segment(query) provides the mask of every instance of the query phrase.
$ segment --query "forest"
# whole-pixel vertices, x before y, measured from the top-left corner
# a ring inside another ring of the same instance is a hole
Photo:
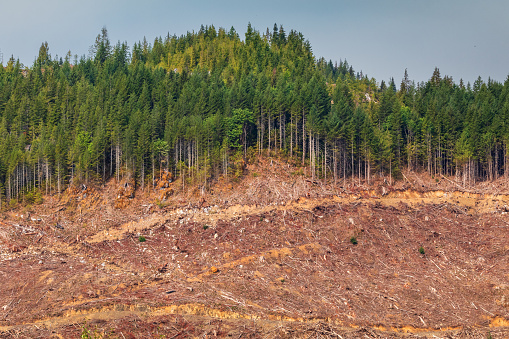
[[[504,83],[478,78],[473,84],[455,83],[451,77],[441,75],[439,69],[430,70],[430,80],[415,84],[405,69],[398,89],[393,78],[380,82],[356,71],[343,59],[338,63],[315,57],[310,44],[301,33],[276,25],[262,34],[249,24],[242,40],[233,27],[229,30],[207,26],[181,36],[158,37],[150,44],[145,39],[131,48],[125,43],[111,44],[105,27],[97,37],[88,56],[73,57],[70,52],[63,58],[52,58],[47,43],[42,44],[32,66],[27,68],[13,58],[0,68],[0,209],[21,201],[33,201],[37,195],[61,192],[71,184],[130,178],[142,190],[152,188],[162,171],[168,170],[185,183],[197,183],[206,189],[210,182],[220,177],[231,178],[242,175],[246,163],[256,155],[283,156],[303,167],[314,180],[338,181],[353,177],[369,184],[375,176],[397,180],[405,170],[428,172],[432,177],[452,176],[464,186],[509,175],[509,79]]]

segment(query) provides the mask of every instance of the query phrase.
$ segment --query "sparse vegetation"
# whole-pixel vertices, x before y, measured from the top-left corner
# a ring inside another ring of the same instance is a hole
[[[43,201],[41,192],[39,190],[35,189],[27,192],[24,197],[25,203],[32,204],[42,204]]]
[[[354,236],[353,235],[350,239],[350,241],[353,245],[357,245],[358,243],[357,238]]]
[[[14,208],[17,204],[18,203],[17,199],[13,198],[9,200],[9,206],[10,208]]]
[[[423,246],[422,246],[420,247],[419,248],[419,253],[423,255],[425,254],[425,250]]]
[[[298,170],[291,172],[291,175],[294,176],[303,176],[304,174],[304,172],[302,168],[299,168]]]
[[[97,328],[93,330],[89,329],[87,323],[86,323],[81,326],[82,331],[81,332],[80,338],[83,339],[101,339],[108,338],[111,336],[102,334],[97,330]]]
[[[160,200],[161,199],[156,199],[155,202],[156,205],[161,209],[165,208],[168,204],[168,202]]]
[[[138,239],[140,243],[141,242],[145,242],[146,240],[146,238],[142,235],[140,235]]]

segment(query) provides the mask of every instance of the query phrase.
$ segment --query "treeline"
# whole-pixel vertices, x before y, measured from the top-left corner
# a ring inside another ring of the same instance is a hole
[[[153,184],[164,168],[185,179],[207,184],[209,179],[241,173],[248,153],[285,154],[308,167],[313,177],[335,180],[353,176],[369,182],[374,174],[392,177],[400,177],[402,169],[424,170],[433,175],[456,175],[466,185],[508,174],[509,108],[509,81],[501,83],[479,79],[472,85],[457,84],[436,69],[428,82],[417,84],[409,80],[406,70],[398,90],[393,79],[379,83],[356,71],[345,60],[335,64],[314,57],[309,43],[302,34],[276,25],[262,34],[249,25],[242,41],[233,27],[229,30],[206,26],[195,32],[136,43],[131,50],[125,43],[111,44],[105,28],[97,37],[88,57],[51,58],[48,44],[43,42],[33,66],[27,69],[11,57],[6,67],[0,67],[0,203],[29,196],[36,192],[60,192],[71,182],[131,177],[143,188]]]

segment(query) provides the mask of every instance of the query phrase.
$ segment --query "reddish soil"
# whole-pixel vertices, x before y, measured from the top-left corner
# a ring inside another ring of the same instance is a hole
[[[110,181],[106,186],[83,186],[70,189],[62,194],[45,196],[43,205],[24,206],[4,213],[0,225],[0,338],[21,337],[102,337],[109,338],[268,337],[412,338],[431,337],[466,338],[509,338],[509,192],[504,179],[467,188],[449,178],[433,179],[408,173],[392,186],[385,179],[374,178],[369,187],[357,181],[330,183],[308,179],[303,170],[273,158],[250,165],[244,178],[217,182],[205,191],[196,186],[184,187],[179,180],[172,182],[170,175],[164,175],[153,190],[134,190],[131,183]]]

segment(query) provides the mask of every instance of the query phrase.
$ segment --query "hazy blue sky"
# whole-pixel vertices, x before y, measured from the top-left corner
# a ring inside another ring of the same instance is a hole
[[[490,78],[503,82],[509,74],[509,0],[487,0],[483,1],[463,0],[334,0],[323,1],[283,0],[233,1],[227,0],[205,1],[194,0],[180,1],[149,0],[145,1],[122,0],[90,0],[86,1],[62,0],[17,0],[3,2],[0,6],[0,47],[5,65],[11,55],[30,67],[37,55],[42,42],[48,41],[51,55],[65,56],[69,49],[73,55],[85,55],[103,26],[107,28],[111,42],[126,41],[130,47],[145,36],[150,43],[156,37],[198,31],[201,24],[229,29],[233,25],[243,40],[248,22],[261,33],[275,24],[282,24],[287,32],[293,29],[302,32],[311,43],[315,56],[337,61],[346,59],[355,69],[379,81],[394,77],[398,86],[406,67],[411,79],[420,82],[430,79],[435,67],[439,67],[441,74],[452,76],[456,83],[461,78],[472,83],[479,75],[485,80]]]

